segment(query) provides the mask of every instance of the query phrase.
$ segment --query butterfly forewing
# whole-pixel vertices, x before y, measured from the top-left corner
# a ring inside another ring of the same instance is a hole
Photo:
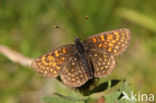
[[[68,59],[68,62],[66,62],[62,69],[62,71],[60,75],[61,79],[65,85],[67,85],[69,87],[79,87],[84,84],[84,83],[88,81],[88,77],[84,70],[84,67],[80,58],[78,55],[79,54],[76,54],[74,55]]]
[[[71,44],[66,45],[62,46],[61,47],[54,50],[41,56],[33,61],[32,64],[32,68],[37,72],[45,76],[52,77],[57,77],[59,75],[62,68],[64,64],[70,56],[71,54],[72,51],[73,53],[73,49],[75,46]]]
[[[115,60],[113,56],[108,54],[107,52],[100,52],[95,50],[91,50],[90,53],[91,60],[93,64],[94,70],[94,75],[96,78],[99,77],[103,77],[109,74],[114,70],[115,66]]]
[[[90,50],[92,49],[96,49],[95,50],[103,52],[104,51],[110,54],[114,55],[118,55],[125,51],[125,50],[127,47],[129,43],[131,36],[130,30],[125,28],[121,28],[123,29],[111,30],[113,31],[104,32],[88,37],[87,39],[83,41],[84,47]]]

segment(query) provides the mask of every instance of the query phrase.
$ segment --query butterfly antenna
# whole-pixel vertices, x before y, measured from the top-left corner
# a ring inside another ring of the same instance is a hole
[[[84,25],[86,23],[89,17],[87,16],[86,15],[84,19],[83,17],[83,20],[80,22]],[[77,37],[80,37],[79,34],[75,37],[79,36]],[[84,32],[83,33],[84,35]]]
[[[84,17],[86,18],[82,20],[82,23],[86,23],[86,21],[87,21],[89,17],[87,16]]]
[[[54,27],[55,28],[67,33],[72,35],[72,37],[74,37],[73,33],[68,32],[59,26],[57,25],[53,25]]]
[[[59,29],[62,31],[72,35],[73,38],[76,38],[80,37],[79,33],[76,34],[76,37],[75,36],[73,33],[68,32],[59,26],[58,25],[54,25],[53,24],[54,28]],[[83,25],[88,19],[88,16],[85,16],[85,19],[82,20]]]

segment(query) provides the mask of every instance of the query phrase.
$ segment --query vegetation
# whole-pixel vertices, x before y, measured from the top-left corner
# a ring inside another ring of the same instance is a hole
[[[110,90],[107,88],[109,92],[105,91],[103,95],[107,98],[114,96],[115,100],[117,100],[117,96],[121,95],[118,90],[120,90],[122,85],[123,84],[128,82],[130,90],[129,91],[133,90],[134,92],[149,93],[156,94],[156,75],[155,77],[156,69],[156,17],[155,8],[156,10],[155,0],[89,0],[22,0],[0,0],[0,45],[5,45],[15,50],[20,52],[26,56],[33,58],[35,58],[61,45],[69,43],[73,43],[74,38],[78,35],[82,40],[89,36],[97,33],[115,29],[125,27],[130,29],[132,33],[132,39],[128,49],[120,56],[116,57],[117,64],[116,68],[113,73],[109,76],[105,78],[100,78],[100,83],[104,83],[111,80],[122,80],[116,85],[116,89]],[[43,101],[46,103],[51,103],[51,98],[54,98],[53,93],[54,92],[60,93],[56,97],[62,100],[62,97],[71,96],[71,91],[74,97],[82,95],[66,87],[61,83],[55,79],[51,79],[43,77],[36,73],[30,68],[24,67],[19,64],[14,64],[4,56],[0,54],[0,103],[39,103]],[[58,25],[66,31],[66,32],[53,28],[54,23]],[[86,22],[84,18],[87,14],[89,18]],[[88,103],[91,99],[95,99],[93,97],[89,97]],[[127,82],[121,82],[125,78]],[[79,99],[88,99],[88,97],[82,98]],[[96,94],[94,97],[96,98]]]

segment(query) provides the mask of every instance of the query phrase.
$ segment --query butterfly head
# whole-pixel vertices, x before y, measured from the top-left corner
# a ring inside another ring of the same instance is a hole
[[[75,40],[76,45],[78,42],[79,44],[81,40],[80,39],[80,38],[76,37]]]

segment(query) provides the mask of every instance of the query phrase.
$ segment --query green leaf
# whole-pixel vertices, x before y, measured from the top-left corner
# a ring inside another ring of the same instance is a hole
[[[123,92],[123,91],[128,94],[129,98],[131,96],[131,92],[132,90],[130,88],[128,83],[124,80],[123,83],[120,88],[120,91]]]
[[[114,92],[113,92],[109,94],[106,96],[105,95],[106,101],[106,103],[116,103],[118,101],[118,97],[122,94],[121,93],[120,91],[116,91]]]
[[[102,83],[92,90],[88,92],[90,93],[88,94],[91,94],[101,92],[113,87],[117,85],[120,81],[121,80],[112,79],[114,80],[112,80]]]
[[[123,83],[120,88],[121,93],[124,91],[130,99],[131,97],[131,93],[132,91],[128,83],[124,80]],[[119,98],[119,101],[117,102],[122,103],[137,103],[135,101],[131,101],[126,99],[122,99],[122,97],[125,95],[121,94]]]

